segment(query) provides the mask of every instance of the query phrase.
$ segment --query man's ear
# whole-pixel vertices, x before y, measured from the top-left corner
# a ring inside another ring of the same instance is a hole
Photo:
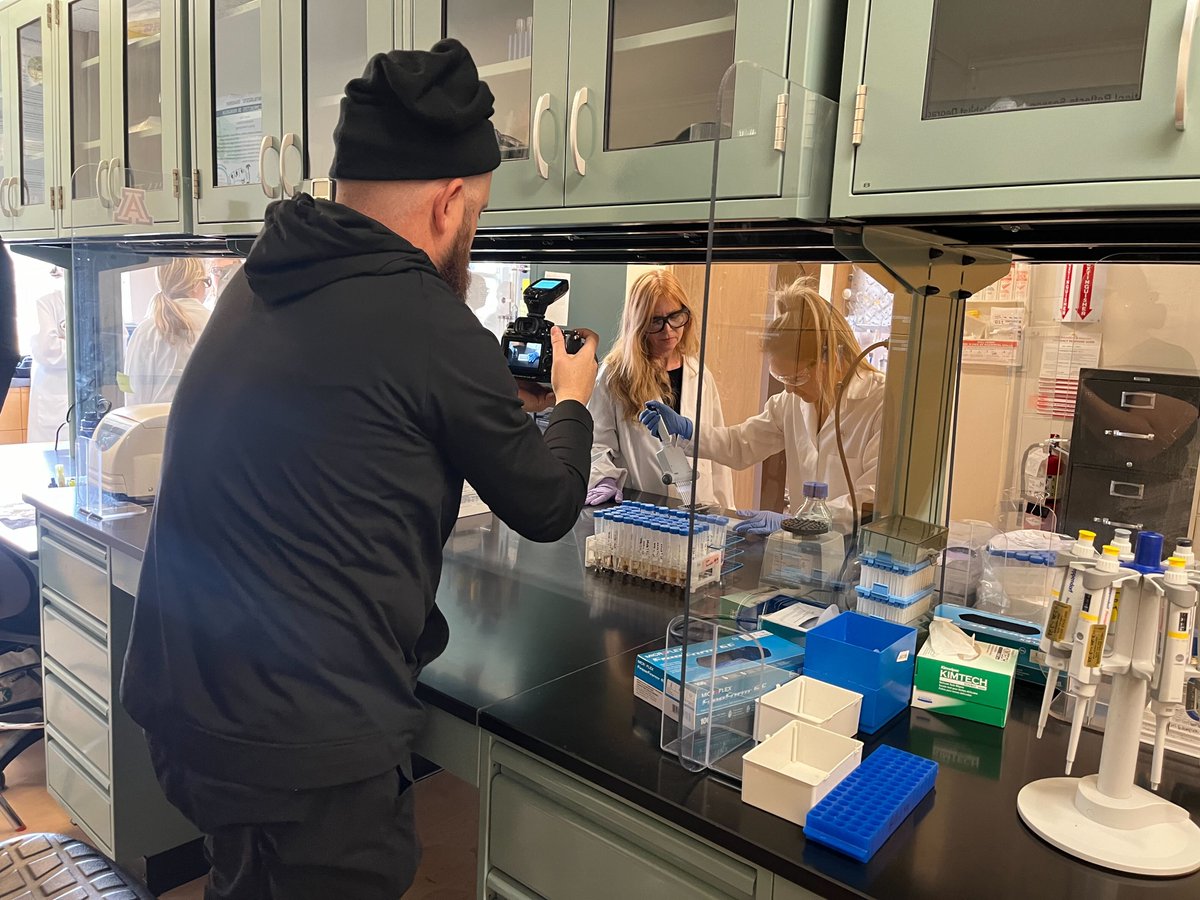
[[[446,181],[438,189],[433,198],[431,228],[435,237],[440,238],[457,233],[463,217],[466,205],[465,184],[463,178],[454,178]]]

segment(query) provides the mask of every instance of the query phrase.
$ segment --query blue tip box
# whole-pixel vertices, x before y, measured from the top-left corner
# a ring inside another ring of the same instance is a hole
[[[809,811],[804,826],[806,838],[844,853],[861,862],[867,862],[933,788],[938,768],[937,763],[886,745],[879,747],[856,769]]]
[[[847,611],[811,630],[806,642],[805,674],[822,681],[855,691],[863,695],[859,731],[872,734],[909,706],[914,674],[917,632],[914,628]]]

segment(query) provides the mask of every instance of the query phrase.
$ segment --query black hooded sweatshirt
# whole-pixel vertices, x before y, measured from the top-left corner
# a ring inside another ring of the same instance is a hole
[[[593,425],[584,405],[560,402],[543,437],[521,406],[497,342],[440,277],[427,255],[379,223],[341,205],[305,197],[273,204],[243,269],[224,290],[178,385],[167,433],[161,484],[140,580],[120,696],[128,712],[172,758],[201,774],[242,784],[293,790],[359,781],[404,763],[424,717],[414,691],[418,672],[445,649],[449,627],[434,603],[444,544],[455,525],[464,477],[498,516],[529,540],[553,541],[570,531],[585,503]]]

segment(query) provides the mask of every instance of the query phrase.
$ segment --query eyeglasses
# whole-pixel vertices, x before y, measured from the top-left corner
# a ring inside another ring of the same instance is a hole
[[[645,333],[654,334],[662,332],[668,324],[674,329],[679,329],[685,326],[690,320],[690,310],[686,307],[682,307],[666,316],[655,316],[651,318]]]
[[[808,367],[803,370],[792,375],[782,375],[772,370],[770,372],[771,377],[786,386],[795,387],[799,387],[804,385],[811,381],[812,375],[812,367]]]

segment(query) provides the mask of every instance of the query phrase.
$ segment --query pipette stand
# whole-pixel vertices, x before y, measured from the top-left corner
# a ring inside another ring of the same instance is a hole
[[[1144,670],[1126,663],[1123,670],[1112,674],[1112,689],[1098,775],[1048,778],[1026,785],[1018,795],[1017,807],[1022,820],[1044,840],[1068,854],[1101,867],[1137,875],[1166,877],[1182,875],[1200,870],[1200,827],[1192,822],[1186,810],[1135,784],[1141,725],[1148,698],[1149,681]]]

